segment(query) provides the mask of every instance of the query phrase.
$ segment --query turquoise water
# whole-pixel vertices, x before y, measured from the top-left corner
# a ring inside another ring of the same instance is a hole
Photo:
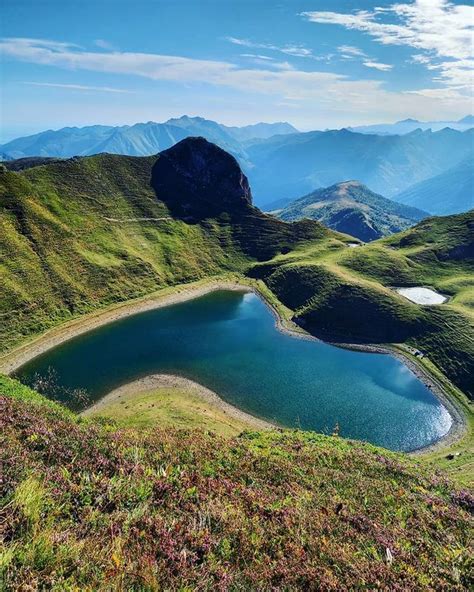
[[[252,414],[287,426],[330,433],[337,423],[342,436],[365,440],[395,450],[412,450],[432,443],[448,432],[452,421],[446,409],[408,368],[393,356],[345,350],[312,340],[299,339],[278,331],[271,312],[257,295],[228,291],[218,291],[190,301],[142,313],[117,321],[65,342],[22,367],[17,373],[23,381],[31,382],[36,373],[44,376],[52,367],[62,388],[85,388],[94,401],[120,385],[152,373],[174,373],[193,379],[218,393],[228,402]]]

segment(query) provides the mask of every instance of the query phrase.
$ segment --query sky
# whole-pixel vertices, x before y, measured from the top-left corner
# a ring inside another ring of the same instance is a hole
[[[334,128],[412,118],[423,120],[455,120],[473,112],[473,2],[440,0],[303,0],[21,0],[3,1],[0,48],[1,53],[0,142],[47,129],[98,124],[117,125],[148,121],[161,121],[183,115],[200,116],[230,125],[243,125],[257,122],[288,121],[301,130]]]

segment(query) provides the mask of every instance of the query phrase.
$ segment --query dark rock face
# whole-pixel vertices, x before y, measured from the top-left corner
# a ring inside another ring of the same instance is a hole
[[[184,219],[197,221],[211,217],[216,217],[223,213],[231,213],[247,209],[252,203],[251,191],[247,180],[235,158],[214,144],[201,137],[191,137],[183,140],[174,146],[160,153],[152,171],[151,184],[158,198],[166,203],[173,215]]]
[[[241,251],[246,255],[260,261],[272,258],[275,254],[288,252],[295,244],[325,236],[328,231],[317,222],[306,220],[293,224],[288,224],[262,212],[252,205],[252,197],[248,181],[234,157],[202,137],[185,139],[169,149],[160,153],[152,169],[151,184],[158,199],[166,204],[174,218],[179,218],[189,224],[199,224],[221,234],[222,244]]]

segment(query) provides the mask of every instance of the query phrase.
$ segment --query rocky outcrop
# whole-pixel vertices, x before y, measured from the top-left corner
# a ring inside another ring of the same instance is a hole
[[[248,181],[235,158],[214,144],[201,137],[185,139],[167,150],[161,152],[153,168],[151,184],[158,198],[166,204],[174,216],[190,220],[199,220],[216,217],[223,213],[230,213],[246,209],[253,203]]]

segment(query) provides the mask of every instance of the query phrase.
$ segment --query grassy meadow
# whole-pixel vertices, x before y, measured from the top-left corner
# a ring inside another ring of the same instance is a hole
[[[81,418],[8,377],[0,377],[0,434],[3,468],[1,501],[3,540],[0,547],[1,585],[6,589],[45,589],[59,591],[111,589],[145,591],[165,589],[309,589],[317,580],[327,591],[380,588],[414,590],[468,590],[472,582],[472,514],[473,497],[421,462],[365,444],[319,434],[276,430],[258,433],[251,431],[224,438],[211,431],[199,429],[136,429],[122,420]]]

